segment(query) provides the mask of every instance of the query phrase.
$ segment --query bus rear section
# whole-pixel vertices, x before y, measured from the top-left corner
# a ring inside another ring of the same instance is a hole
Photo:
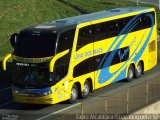
[[[82,88],[86,81],[91,81],[91,86],[94,90],[126,78],[128,81],[132,81],[133,79],[141,76],[144,72],[153,68],[157,63],[157,27],[155,10],[153,9],[140,10],[140,11],[129,12],[126,14],[119,15],[120,13],[125,11],[119,9],[111,10],[109,15],[118,12],[116,16],[94,20],[89,23],[84,23],[79,25],[77,35],[78,33],[77,41],[74,58],[71,59],[74,64],[73,70],[73,74],[74,80],[82,84]],[[133,9],[128,10],[133,11]]]

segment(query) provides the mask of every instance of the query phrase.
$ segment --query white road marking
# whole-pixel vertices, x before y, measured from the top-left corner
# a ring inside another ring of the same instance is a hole
[[[46,119],[46,118],[59,113],[63,111],[67,110],[71,108],[81,104],[82,103],[78,103],[73,105],[60,110],[47,115],[39,118],[35,120],[41,120]]]
[[[0,92],[11,89],[13,87],[8,87],[6,88],[0,89]]]
[[[0,105],[0,107],[6,106],[7,105],[13,103],[13,101],[11,101]]]

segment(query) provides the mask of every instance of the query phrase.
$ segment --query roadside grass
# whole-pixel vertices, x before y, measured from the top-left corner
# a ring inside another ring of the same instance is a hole
[[[61,3],[54,0],[46,0],[48,1],[42,0],[0,0],[0,88],[3,88],[10,85],[10,82],[12,74],[12,65],[9,61],[7,64],[8,68],[7,71],[3,71],[2,68],[2,58],[7,54],[13,51],[13,49],[10,45],[9,40],[11,34],[19,31],[19,30],[24,28],[24,27],[38,24],[49,21],[50,20],[58,19],[71,16],[79,15],[80,13],[69,7]]]
[[[24,27],[38,24],[49,21],[49,20],[53,20],[67,17],[79,15],[80,13],[69,6],[60,2],[56,0],[46,0],[48,1],[40,0],[14,0],[14,2],[11,0],[1,0],[0,3],[0,54],[0,59],[13,50],[9,42],[10,35],[15,32],[18,32],[19,30],[24,28]],[[89,13],[97,11],[113,9],[114,8],[123,7],[136,6],[136,3],[128,0],[78,0],[62,0],[68,2],[81,8]],[[160,10],[157,9],[159,8],[152,5],[142,4],[140,4],[140,6],[148,6],[156,8],[157,14],[157,19],[158,17],[160,22],[160,11]],[[159,28],[160,27],[160,23],[159,21],[158,24]]]
[[[17,32],[24,27],[38,24],[52,20],[67,17],[77,15],[80,13],[67,6],[61,3],[54,0],[13,0],[0,0],[0,55],[1,57],[12,51],[12,49],[9,42],[10,35],[15,32]]]
[[[75,5],[79,6],[90,13],[92,12],[106,10],[110,10],[110,9],[122,7],[122,8],[125,7],[129,7],[136,6],[136,2],[134,2],[127,0],[92,0],[88,1],[84,0],[64,0],[62,1],[67,1]],[[160,27],[160,11],[158,7],[157,6],[141,3],[139,3],[139,6],[148,7],[152,7],[156,9],[157,15],[158,27]]]

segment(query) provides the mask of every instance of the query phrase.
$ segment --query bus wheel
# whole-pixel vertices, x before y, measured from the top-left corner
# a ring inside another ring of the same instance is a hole
[[[131,64],[128,69],[127,81],[132,81],[134,77],[134,68]]]
[[[75,103],[78,97],[78,89],[76,85],[74,84],[71,91],[71,96],[69,100],[70,103]]]
[[[135,71],[135,77],[138,78],[140,77],[143,71],[143,67],[141,62],[139,62],[136,70]]]
[[[88,97],[90,93],[90,87],[91,89],[90,84],[87,80],[84,84],[84,88],[82,93],[81,91],[81,96],[79,96],[83,99],[87,98]]]

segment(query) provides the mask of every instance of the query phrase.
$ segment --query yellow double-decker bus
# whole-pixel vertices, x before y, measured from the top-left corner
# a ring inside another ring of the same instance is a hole
[[[70,103],[74,103],[79,98],[87,98],[92,91],[123,79],[130,81],[141,76],[146,71],[152,69],[157,63],[157,27],[155,10],[154,8],[138,7],[130,7],[126,8],[120,8],[88,14],[52,21],[36,26],[28,27],[12,35],[10,40],[14,49],[13,53],[6,56],[3,62],[4,71],[6,68],[6,62],[11,56],[13,63],[13,84],[12,86],[14,101],[23,103],[42,104],[54,104],[59,102],[68,100]]]

